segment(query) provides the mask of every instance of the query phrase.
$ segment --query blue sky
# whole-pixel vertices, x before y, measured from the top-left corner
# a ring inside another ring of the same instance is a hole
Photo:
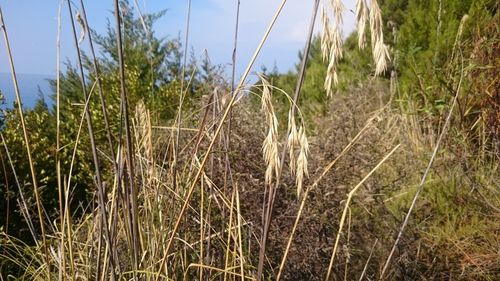
[[[55,75],[56,61],[57,16],[60,0],[0,0],[0,4],[8,30],[17,72],[36,74]],[[206,49],[212,62],[226,66],[229,73],[233,43],[236,0],[192,0],[191,25],[189,44],[193,49],[196,57],[200,57]],[[264,49],[253,69],[258,71],[262,65],[272,68],[275,63],[280,71],[288,71],[297,61],[297,53],[303,46],[313,3],[313,0],[288,0],[286,5]],[[237,73],[241,74],[258,44],[267,26],[281,0],[241,0],[240,25],[237,59]],[[184,37],[187,4],[188,0],[137,0],[143,13],[154,12],[167,9],[166,15],[158,21],[155,27],[155,33],[161,37]],[[104,32],[106,25],[106,18],[112,18],[113,0],[86,0],[85,5],[90,26],[99,32]],[[76,56],[70,31],[68,9],[65,0],[62,9],[61,59],[73,61]],[[354,17],[348,9],[353,9],[354,1],[346,1],[344,35],[353,30]],[[9,72],[3,39],[0,48],[0,72]],[[316,25],[318,31],[320,26],[319,20]],[[80,2],[73,0],[74,4]],[[135,3],[131,0],[131,6]]]

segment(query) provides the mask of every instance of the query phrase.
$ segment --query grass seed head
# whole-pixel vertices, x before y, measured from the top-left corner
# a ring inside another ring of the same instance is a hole
[[[384,44],[383,35],[383,24],[380,9],[376,0],[371,0],[371,7],[369,15],[369,18],[371,33],[372,55],[376,66],[375,71],[375,75],[379,75],[384,72],[387,68],[387,59],[389,58],[388,47]]]
[[[325,7],[324,6],[321,10],[322,27],[321,40],[321,49],[323,61],[327,61],[329,57],[330,53],[329,51],[331,47],[333,39],[332,40],[333,37],[330,26],[330,21]]]
[[[299,128],[300,144],[299,142],[300,149],[299,154],[297,160],[296,174],[297,196],[299,199],[303,192],[303,186],[304,176],[308,177],[308,161],[307,159],[309,151],[309,147],[307,138],[305,130],[302,126]]]
[[[329,0],[330,6],[333,11],[333,12],[335,15],[336,20],[337,24],[342,25],[343,21],[343,13],[345,9],[345,8],[341,0]]]
[[[270,89],[271,85],[263,75],[259,75],[262,83],[262,87],[261,108],[265,115],[268,126],[268,132],[262,146],[264,159],[266,164],[265,181],[268,185],[271,183],[274,175],[278,175],[280,167],[279,161],[278,150],[278,122],[272,102],[272,98]]]
[[[143,151],[147,159],[152,159],[151,126],[150,114],[143,101],[141,99],[136,106],[135,113],[135,130],[138,137],[138,144],[141,151]]]
[[[333,92],[332,88],[338,84],[337,71],[336,65],[342,57],[342,46],[343,44],[341,28],[343,24],[343,13],[345,8],[341,0],[329,0],[329,5],[323,5],[322,10],[322,20],[323,24],[322,41],[322,47],[321,45],[323,60],[328,62],[327,76],[325,80],[324,87],[327,93],[327,96],[331,96]],[[329,18],[331,13],[333,16],[333,21]]]
[[[299,135],[297,129],[295,118],[292,114],[292,110],[289,111],[288,123],[289,135],[288,134],[287,145],[289,150],[289,154],[290,164],[289,162],[290,172],[294,175],[296,170],[295,168],[296,166],[295,148],[299,145],[300,141]]]
[[[358,48],[363,49],[366,45],[365,33],[366,27],[366,23],[368,16],[368,11],[365,0],[357,0],[356,5],[356,14],[358,42]]]

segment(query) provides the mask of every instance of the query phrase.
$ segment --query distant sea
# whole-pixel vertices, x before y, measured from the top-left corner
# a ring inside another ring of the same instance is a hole
[[[52,93],[49,83],[49,79],[54,79],[50,75],[28,74],[18,73],[17,76],[21,99],[24,107],[29,108],[33,108],[37,100],[44,98],[47,104],[52,104],[50,97]],[[12,79],[10,73],[0,73],[0,90],[4,96],[5,100],[5,107],[11,108],[16,100]]]

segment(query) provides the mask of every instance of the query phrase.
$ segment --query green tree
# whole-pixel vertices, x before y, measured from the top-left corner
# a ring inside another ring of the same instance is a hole
[[[120,2],[124,28],[124,52],[126,83],[130,111],[133,115],[137,103],[142,100],[150,111],[155,123],[168,122],[174,117],[178,106],[180,87],[180,79],[188,79],[181,76],[181,45],[178,39],[157,38],[153,30],[153,23],[166,12],[143,15],[143,22],[125,2]],[[76,151],[71,178],[72,206],[73,212],[80,206],[85,208],[91,201],[95,186],[93,177],[94,169],[90,152],[89,136],[83,118],[84,102],[79,70],[69,60],[59,82],[60,88],[60,145],[59,158],[61,162],[62,177],[68,177],[75,147]],[[50,107],[41,99],[33,109],[25,110],[27,126],[44,207],[51,220],[56,218],[58,207],[58,188],[55,157],[56,151],[56,91],[57,81],[50,81],[53,93]],[[119,139],[120,121],[120,84],[115,32],[110,21],[103,36],[92,32],[94,40],[100,54],[98,61],[100,68],[100,79],[107,104],[106,109],[108,114],[112,136],[115,141]],[[1,119],[2,124],[0,130],[4,136],[23,191],[29,204],[33,204],[34,200],[30,186],[30,174],[24,142],[20,135],[21,130],[17,110],[7,109]],[[0,183],[1,190],[0,225],[6,225],[6,213],[16,216],[9,220],[11,234],[18,234],[25,238],[26,228],[18,212],[18,207],[14,199],[19,196],[15,179],[3,145],[0,149],[1,159],[4,168],[0,168],[0,178],[6,179]],[[101,153],[107,154],[110,150],[105,129],[92,58],[83,53],[83,65],[86,78],[86,88],[90,95],[89,108],[92,114],[97,146]],[[105,156],[101,158],[102,172],[105,180],[113,181],[112,162]],[[12,202],[6,207],[8,198]]]

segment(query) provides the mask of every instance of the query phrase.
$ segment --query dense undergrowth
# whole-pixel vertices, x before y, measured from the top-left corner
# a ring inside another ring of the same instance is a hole
[[[59,79],[52,81],[53,103],[42,102],[23,112],[23,123],[17,107],[3,110],[1,124],[0,272],[1,280],[114,280],[245,280],[325,280],[454,280],[497,280],[500,276],[500,174],[500,125],[498,4],[493,1],[427,1],[379,0],[385,24],[377,28],[377,15],[371,14],[376,1],[365,7],[367,35],[352,34],[343,43],[342,57],[336,57],[335,42],[318,37],[311,40],[309,52],[301,51],[296,71],[261,73],[256,84],[232,86],[219,66],[211,65],[210,60],[182,60],[184,51],[179,39],[157,39],[152,30],[154,20],[163,15],[139,15],[123,1],[120,12],[124,39],[122,56],[112,24],[104,35],[88,34],[103,54],[94,60],[92,54],[83,54],[81,64],[85,79],[82,84],[79,65],[69,64]],[[378,78],[377,41],[382,27],[392,60]],[[304,56],[308,52],[303,84],[295,108],[293,100]],[[332,84],[333,95],[329,99],[323,84],[336,73],[338,81]],[[359,39],[368,38],[365,49],[359,49]],[[325,58],[323,52],[326,45],[332,53]],[[87,106],[82,92],[90,95]],[[240,94],[231,97],[232,88]],[[27,141],[22,132],[29,132]]]

